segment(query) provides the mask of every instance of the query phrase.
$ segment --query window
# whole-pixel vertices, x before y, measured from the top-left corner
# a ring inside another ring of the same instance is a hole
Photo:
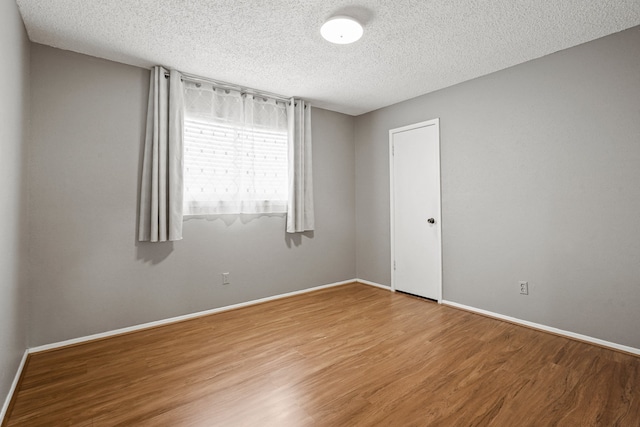
[[[233,213],[270,213],[287,211],[288,191],[288,146],[286,106],[284,102],[185,81],[184,152],[184,215],[228,214]]]

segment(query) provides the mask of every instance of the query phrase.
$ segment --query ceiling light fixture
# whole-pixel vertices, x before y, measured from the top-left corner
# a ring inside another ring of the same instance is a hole
[[[360,39],[363,34],[363,28],[361,24],[351,17],[345,16],[335,16],[326,21],[321,28],[321,35],[329,42],[337,44],[347,44],[352,43]]]

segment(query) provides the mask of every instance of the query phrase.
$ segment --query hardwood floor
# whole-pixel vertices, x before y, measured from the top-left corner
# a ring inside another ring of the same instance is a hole
[[[359,284],[351,284],[284,299],[30,356],[5,426],[17,426],[479,426],[640,426],[640,358],[533,330],[411,297]]]

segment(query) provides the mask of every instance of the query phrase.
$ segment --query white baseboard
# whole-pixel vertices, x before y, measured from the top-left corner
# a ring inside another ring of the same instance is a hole
[[[361,279],[354,279],[356,282],[371,286],[376,287],[390,291],[392,290],[390,286],[377,283]]]
[[[86,336],[30,348],[28,353],[35,353],[54,349],[104,338],[145,329],[169,324],[204,316],[267,302],[302,294],[324,289],[343,285],[356,282],[353,278],[352,280],[342,281],[301,290],[245,302],[217,308],[188,314],[160,320],[132,326]]]
[[[7,395],[4,403],[0,412],[0,425],[4,424],[3,423],[13,396],[16,391],[23,370],[30,350],[26,349],[24,353],[20,363],[13,381]]]
[[[609,348],[636,355],[640,355],[640,349],[619,344],[580,334],[528,321],[504,315],[481,309],[449,301],[443,300],[442,304],[494,318],[529,327],[535,329],[563,336],[577,340]]]

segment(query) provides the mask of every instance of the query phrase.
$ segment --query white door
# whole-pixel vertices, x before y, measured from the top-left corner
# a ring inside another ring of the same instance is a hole
[[[439,120],[436,119],[390,130],[391,223],[392,285],[393,289],[439,301],[442,299],[442,280],[440,183]]]

